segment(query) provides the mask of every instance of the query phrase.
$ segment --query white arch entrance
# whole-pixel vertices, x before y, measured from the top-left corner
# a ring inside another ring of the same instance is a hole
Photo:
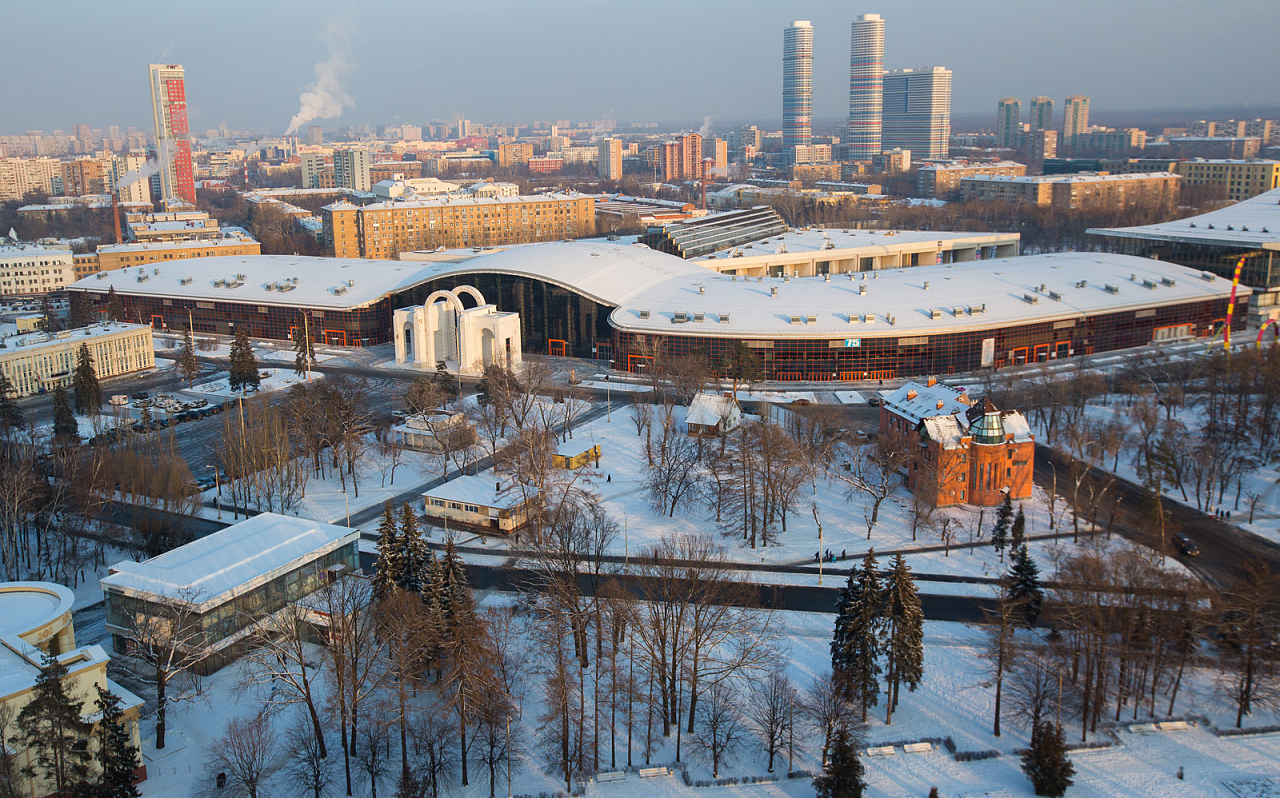
[[[442,361],[451,369],[463,374],[479,374],[486,365],[501,361],[513,367],[521,362],[520,328],[518,313],[504,313],[485,301],[483,294],[473,286],[463,285],[455,288],[438,290],[429,295],[423,305],[397,309],[393,312],[393,328],[396,363],[407,363],[412,349],[412,363],[432,370]],[[477,307],[465,308],[460,299],[463,294],[477,301]]]

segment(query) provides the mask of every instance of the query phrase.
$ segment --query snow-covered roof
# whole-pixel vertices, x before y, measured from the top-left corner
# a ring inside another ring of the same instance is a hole
[[[109,575],[100,580],[103,589],[144,598],[175,599],[195,603],[201,612],[257,587],[307,562],[321,557],[358,539],[359,531],[351,528],[271,513],[263,513],[143,562],[124,561],[116,564]]]
[[[1016,324],[1078,319],[1092,315],[1224,298],[1232,291],[1229,281],[1203,279],[1201,272],[1167,262],[1110,253],[1057,253],[846,274],[797,278],[748,278],[722,274],[640,245],[579,241],[539,243],[481,250],[402,253],[401,258],[435,262],[435,273],[422,272],[420,280],[436,276],[497,273],[528,277],[567,288],[615,309],[608,315],[611,326],[624,331],[678,335],[753,338],[832,338],[858,347],[862,338],[930,336]]]
[[[227,255],[221,256],[183,259],[98,273],[72,284],[68,289],[105,294],[113,285],[117,293],[243,303],[343,310],[362,307],[375,303],[389,293],[411,287],[437,274],[440,267],[415,262],[276,255]],[[286,281],[294,287],[281,290]],[[244,274],[243,283],[234,278]],[[138,276],[146,276],[146,280],[139,282]]]
[[[997,162],[950,163],[930,163],[917,167],[922,171],[962,171],[980,169],[1003,168],[1025,168],[1025,164],[1006,160]]]
[[[438,499],[493,508],[508,509],[517,507],[525,501],[526,497],[536,494],[536,488],[530,487],[525,490],[502,490],[509,487],[498,479],[469,475],[462,475],[427,491],[422,495],[428,499]]]
[[[599,443],[585,439],[570,439],[561,442],[557,445],[556,454],[567,457],[574,457],[593,450]]]
[[[1086,231],[1090,234],[1110,237],[1205,244],[1232,247],[1246,247],[1280,250],[1280,189],[1273,189],[1237,203],[1199,215],[1178,220],[1149,225],[1124,228],[1093,228]]]
[[[1082,173],[1043,175],[975,175],[963,177],[963,181],[994,183],[1045,184],[1070,183],[1111,183],[1140,181],[1154,179],[1180,179],[1179,175],[1167,172],[1137,172],[1112,174]]]
[[[222,236],[178,241],[145,241],[107,245],[102,245],[97,248],[97,253],[125,253],[164,250],[200,249],[216,246],[240,245],[258,243],[246,233],[242,235],[228,232],[233,228],[222,228]]]
[[[117,322],[101,322],[82,328],[55,332],[33,331],[13,334],[9,332],[9,325],[0,326],[0,357],[16,352],[29,353],[42,347],[78,344],[85,341],[121,333],[127,333],[145,330],[150,334],[151,326]]]
[[[726,419],[731,418],[738,410],[737,403],[733,398],[718,394],[700,393],[695,396],[691,402],[686,417],[686,424],[691,424],[703,426],[716,426]]]
[[[924,419],[941,416],[950,416],[955,413],[967,411],[971,404],[971,399],[965,392],[939,382],[929,386],[914,382],[908,382],[897,389],[884,393],[884,406],[889,410],[913,423],[917,423]]]
[[[425,197],[409,200],[401,200],[372,203],[361,207],[362,211],[373,211],[412,208],[429,208],[449,206],[459,206],[515,204],[561,200],[584,199],[590,195],[564,192],[550,192],[546,194],[506,196],[482,196],[473,194],[436,196]]]
[[[826,229],[816,227],[788,231],[747,244],[730,247],[712,254],[689,259],[695,261],[761,258],[776,259],[778,255],[821,252],[822,259],[843,260],[860,256],[871,256],[921,244],[927,244],[948,250],[963,246],[976,246],[1013,243],[1020,239],[1019,233],[982,233],[894,230]]]
[[[967,434],[956,417],[951,415],[943,415],[927,418],[923,420],[926,435],[932,440],[937,441],[940,447],[944,449],[953,449],[961,447],[962,438]]]
[[[22,243],[15,244],[0,244],[0,260],[16,259],[49,258],[70,264],[74,258],[69,249],[57,249],[39,246],[34,244]]]
[[[1029,422],[1020,411],[1004,411],[1001,416],[1006,434],[1012,435],[1014,442],[1023,442],[1033,440],[1033,436]]]

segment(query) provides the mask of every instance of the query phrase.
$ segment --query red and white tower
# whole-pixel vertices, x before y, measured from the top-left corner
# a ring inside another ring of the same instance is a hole
[[[185,87],[184,68],[177,64],[150,64],[149,71],[152,103],[155,126],[156,149],[161,168],[159,173],[163,199],[180,198],[194,204],[196,200]]]

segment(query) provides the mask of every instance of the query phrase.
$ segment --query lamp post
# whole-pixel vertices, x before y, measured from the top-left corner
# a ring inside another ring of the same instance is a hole
[[[607,423],[611,423],[611,373],[605,373],[607,401]],[[608,361],[609,365],[609,371],[612,371],[615,361],[611,359]]]
[[[344,497],[346,508],[346,526],[350,527],[350,516],[349,499],[349,495],[347,491],[344,486],[340,491]]]

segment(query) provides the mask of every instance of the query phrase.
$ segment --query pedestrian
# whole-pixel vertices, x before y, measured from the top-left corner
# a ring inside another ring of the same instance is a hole
[[[607,476],[607,483],[611,483],[611,474],[610,474],[608,475]]]
[[[815,552],[815,562],[820,562],[820,557],[818,552]]]
[[[847,558],[847,550],[842,550],[841,557],[842,560]]]
[[[1184,771],[1182,766],[1179,766],[1177,773],[1177,780],[1184,780]]]

